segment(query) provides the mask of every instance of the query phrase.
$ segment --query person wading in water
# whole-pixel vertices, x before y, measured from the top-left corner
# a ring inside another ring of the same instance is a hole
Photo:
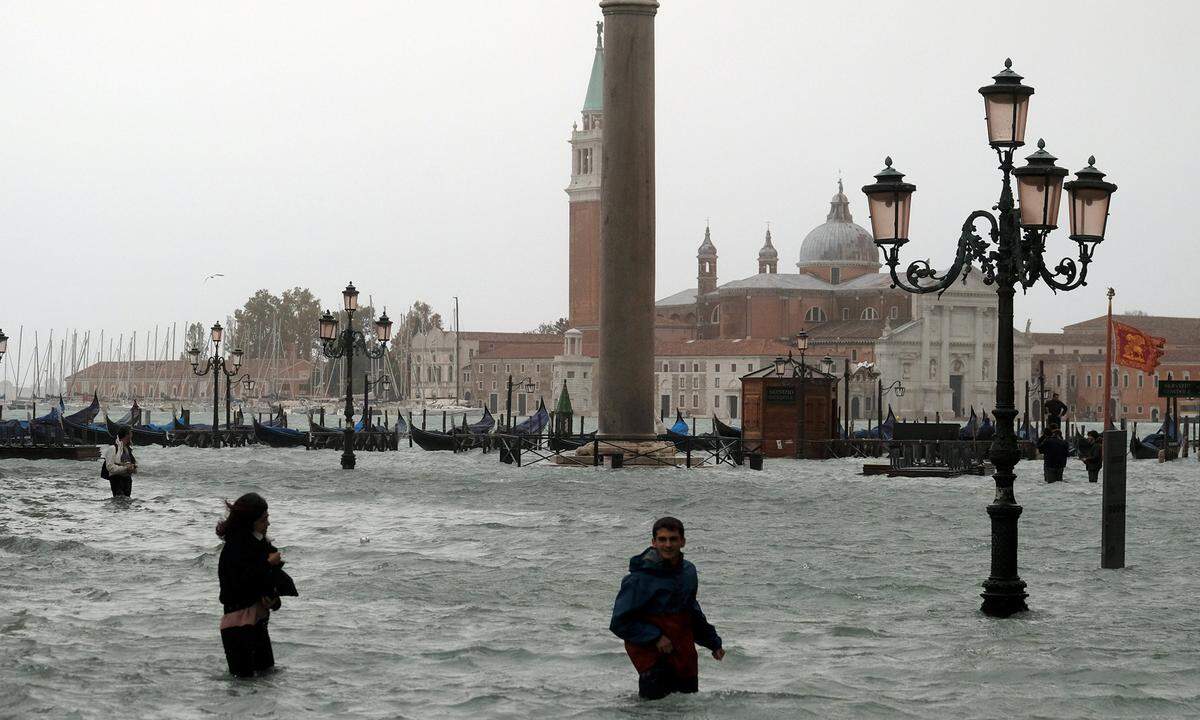
[[[639,696],[648,699],[659,699],[673,692],[694,693],[698,688],[698,659],[695,644],[710,649],[713,658],[721,660],[725,654],[720,636],[706,618],[697,600],[698,576],[694,565],[683,558],[682,550],[686,543],[683,523],[672,517],[664,517],[653,523],[651,547],[630,559],[629,572],[623,579],[613,609],[610,630],[625,641],[626,651],[639,674]]]
[[[280,595],[298,596],[292,579],[282,570],[283,561],[279,552],[265,536],[270,523],[267,502],[258,493],[246,493],[231,505],[227,503],[228,516],[217,524],[216,534],[226,542],[221,551],[218,568],[220,599],[224,609],[219,628],[229,669],[235,677],[250,677],[274,667],[274,659],[268,629],[270,611],[280,609]]]
[[[131,448],[132,441],[131,428],[123,425],[119,430],[113,445],[107,451],[102,466],[101,477],[109,480],[113,497],[131,497],[132,475],[137,473],[137,464]]]

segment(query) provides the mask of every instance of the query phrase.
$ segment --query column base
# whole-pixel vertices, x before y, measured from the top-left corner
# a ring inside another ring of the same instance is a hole
[[[985,615],[1005,618],[1017,613],[1028,611],[1026,585],[1017,572],[1018,520],[1024,508],[1012,502],[1012,487],[997,488],[997,501],[987,507],[992,526],[992,573],[983,583],[982,603],[981,610]]]
[[[1018,578],[1014,580],[994,580],[990,578],[983,583],[985,590],[980,596],[984,599],[980,609],[984,614],[993,617],[1007,618],[1017,613],[1029,611],[1025,600],[1028,596],[1025,591],[1026,583]]]

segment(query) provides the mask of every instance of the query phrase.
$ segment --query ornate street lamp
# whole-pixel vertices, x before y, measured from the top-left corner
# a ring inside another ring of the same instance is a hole
[[[827,375],[832,374],[834,369],[834,362],[832,356],[827,355],[821,360],[820,370]]]
[[[1077,173],[1077,180],[1062,185],[1065,174],[1041,142],[1024,167],[1014,169],[1013,152],[1024,144],[1028,101],[1033,92],[1012,69],[1008,59],[1004,70],[994,77],[994,83],[979,90],[984,99],[989,143],[997,153],[1003,180],[996,215],[980,209],[971,213],[963,224],[953,265],[944,273],[937,272],[926,259],[911,262],[903,273],[898,272],[899,249],[908,239],[908,220],[914,185],[905,182],[888,157],[875,182],[862,188],[868,199],[875,242],[883,252],[894,286],[911,293],[942,293],[961,277],[964,281],[977,262],[984,283],[997,286],[998,304],[996,395],[995,404],[996,432],[989,455],[995,469],[996,496],[988,511],[992,524],[991,572],[984,586],[982,610],[987,615],[1004,617],[1026,610],[1026,585],[1017,572],[1017,526],[1022,507],[1016,504],[1013,486],[1019,453],[1015,432],[1013,324],[1013,302],[1016,286],[1031,288],[1039,279],[1054,290],[1070,291],[1086,283],[1087,269],[1096,245],[1104,239],[1109,201],[1117,186],[1106,182],[1090,157],[1088,166]],[[1051,269],[1044,260],[1046,236],[1057,226],[1059,199],[1064,186],[1070,195],[1071,237],[1078,245],[1078,260],[1066,257]],[[987,240],[975,231],[975,224],[982,219],[988,222]],[[1013,199],[1012,178],[1016,176],[1020,206]]]
[[[7,348],[8,337],[0,329],[0,360],[6,352]]]
[[[505,416],[507,425],[507,429],[511,429],[513,420],[511,412],[512,394],[514,384],[513,377],[510,373],[507,380],[507,390],[506,409]],[[516,382],[518,390],[522,390],[526,394],[530,394],[537,389],[537,385],[530,376]]]
[[[356,350],[369,358],[376,359],[382,357],[386,350],[386,345],[390,338],[392,324],[385,311],[374,323],[376,344],[374,348],[370,347],[364,333],[354,328],[354,314],[358,308],[358,292],[351,282],[343,292],[343,305],[346,316],[346,327],[338,333],[338,320],[328,309],[319,319],[319,332],[324,356],[329,359],[346,358],[345,383],[346,400],[345,405],[345,419],[341,465],[343,469],[354,469],[356,462],[353,450],[354,438],[352,383],[352,370],[353,358]]]
[[[797,422],[796,459],[802,459],[805,440],[805,404],[807,369],[805,362],[805,356],[809,343],[809,336],[806,330],[800,330],[796,335],[795,340],[796,346],[800,354],[799,373],[800,381],[798,395]]]
[[[203,370],[200,369],[200,349],[194,346],[188,350],[193,373],[197,376],[203,376],[213,371],[213,409],[212,432],[212,448],[219,448],[221,444],[219,417],[219,391],[221,375],[225,376],[227,393],[226,418],[227,428],[229,423],[228,396],[229,379],[240,372],[243,352],[240,348],[232,350],[229,358],[222,357],[220,353],[220,344],[223,338],[223,329],[219,322],[211,327],[210,336],[213,343],[213,355],[205,359]]]
[[[374,380],[369,380],[369,373],[364,373],[364,403],[363,420],[364,430],[370,425],[369,400],[369,394],[370,390],[376,387],[380,387],[384,391],[390,390],[391,382],[390,378],[387,374],[383,374]]]
[[[775,375],[778,377],[782,377],[784,373],[784,367],[787,362],[782,356],[777,356],[773,362],[775,369]]]
[[[878,426],[880,429],[880,440],[883,440],[882,427],[884,422],[883,409],[883,397],[894,392],[897,397],[903,397],[905,390],[901,380],[894,381],[885,388],[882,383],[882,379],[877,379],[877,401],[876,405]]]

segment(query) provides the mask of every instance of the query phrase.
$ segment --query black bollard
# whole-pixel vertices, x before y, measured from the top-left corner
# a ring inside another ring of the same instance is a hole
[[[422,410],[422,420],[421,429],[424,430],[427,428],[426,423],[427,415],[427,411],[424,407]]]
[[[325,423],[325,411],[322,405],[319,409],[319,425],[320,423],[323,427]]]
[[[1126,496],[1126,458],[1127,434],[1123,431],[1104,431],[1103,436],[1103,471],[1102,508],[1102,568],[1111,569],[1123,568],[1125,564]]]
[[[446,411],[442,411],[442,432],[446,432],[447,426],[447,415]]]
[[[760,453],[753,453],[749,455],[749,465],[752,470],[761,471],[763,468],[763,455]]]
[[[411,410],[408,415],[408,425],[409,429],[408,436],[408,445],[411,449],[413,446],[413,442],[411,429],[413,428],[413,419]]]

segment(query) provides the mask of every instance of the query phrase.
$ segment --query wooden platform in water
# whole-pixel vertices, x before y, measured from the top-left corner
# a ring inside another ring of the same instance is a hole
[[[0,459],[53,460],[77,460],[82,461],[99,460],[101,456],[100,447],[96,445],[37,446],[14,445],[12,446],[0,446]]]
[[[897,469],[886,463],[863,464],[863,475],[885,475],[889,477],[936,477],[940,478],[955,477],[965,475],[984,476],[984,467],[980,467],[963,470],[953,470],[948,468],[930,467],[913,467]]]

